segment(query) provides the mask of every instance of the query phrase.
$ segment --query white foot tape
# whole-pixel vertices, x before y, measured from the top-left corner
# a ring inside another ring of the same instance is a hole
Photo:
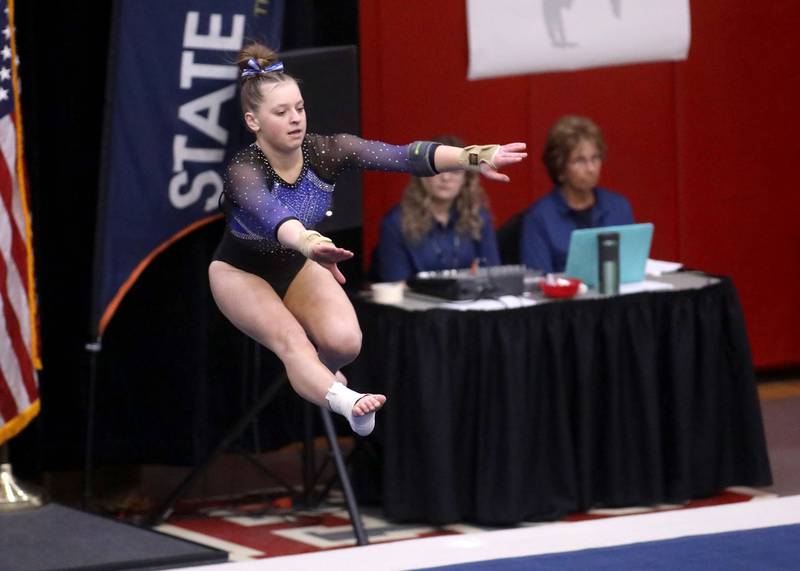
[[[326,398],[332,411],[342,415],[347,419],[353,431],[360,436],[367,436],[373,431],[375,424],[375,411],[370,412],[362,416],[354,416],[352,410],[357,401],[366,395],[354,391],[337,381],[332,384],[326,395]]]

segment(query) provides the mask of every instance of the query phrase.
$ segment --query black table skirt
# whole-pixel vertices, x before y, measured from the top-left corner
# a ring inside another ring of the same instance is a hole
[[[347,370],[353,387],[386,394],[389,398],[371,438],[378,462],[362,454],[354,476],[361,499],[379,499],[389,519],[443,524],[464,521],[495,525],[531,520],[548,520],[592,508],[679,502],[712,494],[730,485],[769,486],[771,477],[751,357],[739,301],[729,279],[700,289],[628,295],[614,298],[550,303],[504,311],[408,311],[358,300],[355,304],[364,334],[362,356]]]

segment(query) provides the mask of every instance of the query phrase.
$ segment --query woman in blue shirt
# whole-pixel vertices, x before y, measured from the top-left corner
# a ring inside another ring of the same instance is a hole
[[[404,192],[401,203],[389,211],[382,221],[379,240],[373,263],[373,275],[379,281],[402,281],[414,277],[417,272],[470,267],[476,259],[480,265],[496,265],[500,263],[496,238],[487,204],[486,194],[480,185],[477,173],[462,170],[446,172],[430,177],[412,177]],[[445,135],[434,140],[445,145],[462,147],[464,143],[455,136]]]
[[[598,186],[603,161],[605,157],[606,147],[601,130],[591,119],[577,116],[564,116],[555,123],[548,133],[542,159],[554,186],[550,193],[536,201],[523,215],[520,243],[520,261],[527,266],[547,272],[563,272],[572,230],[635,223],[628,199],[616,193]]]

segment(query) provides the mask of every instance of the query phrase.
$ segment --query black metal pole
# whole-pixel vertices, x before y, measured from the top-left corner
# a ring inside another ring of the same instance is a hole
[[[335,429],[330,411],[323,407],[320,407],[320,411],[332,454],[333,455],[349,514],[356,539],[358,545],[363,546],[369,544],[363,525],[354,493],[352,489],[344,460],[339,446]]]
[[[86,344],[85,348],[89,355],[89,371],[87,393],[87,406],[84,463],[82,506],[83,510],[89,510],[93,492],[94,453],[93,455],[94,436],[96,388],[97,382],[97,364],[98,356],[103,347],[99,336],[95,342]]]

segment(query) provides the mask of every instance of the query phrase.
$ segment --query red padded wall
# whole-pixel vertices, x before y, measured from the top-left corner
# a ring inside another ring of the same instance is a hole
[[[590,116],[602,126],[610,149],[601,183],[624,194],[631,200],[637,220],[655,223],[654,257],[680,261],[689,266],[732,277],[742,299],[756,365],[762,367],[800,366],[800,307],[794,287],[800,280],[800,231],[796,222],[800,202],[793,187],[796,160],[800,161],[800,148],[794,135],[800,122],[797,91],[800,86],[800,44],[794,38],[793,23],[800,22],[800,3],[790,0],[756,3],[745,0],[708,0],[692,2],[692,42],[687,62],[647,64],[476,81],[466,81],[467,59],[466,12],[464,0],[362,0],[360,5],[362,113],[363,136],[399,143],[452,131],[471,143],[525,141],[530,153],[528,162],[509,170],[511,184],[486,183],[497,226],[551,188],[539,158],[546,130],[557,117],[570,112]],[[364,179],[364,241],[367,254],[375,247],[380,216],[399,200],[407,176],[369,172]]]

